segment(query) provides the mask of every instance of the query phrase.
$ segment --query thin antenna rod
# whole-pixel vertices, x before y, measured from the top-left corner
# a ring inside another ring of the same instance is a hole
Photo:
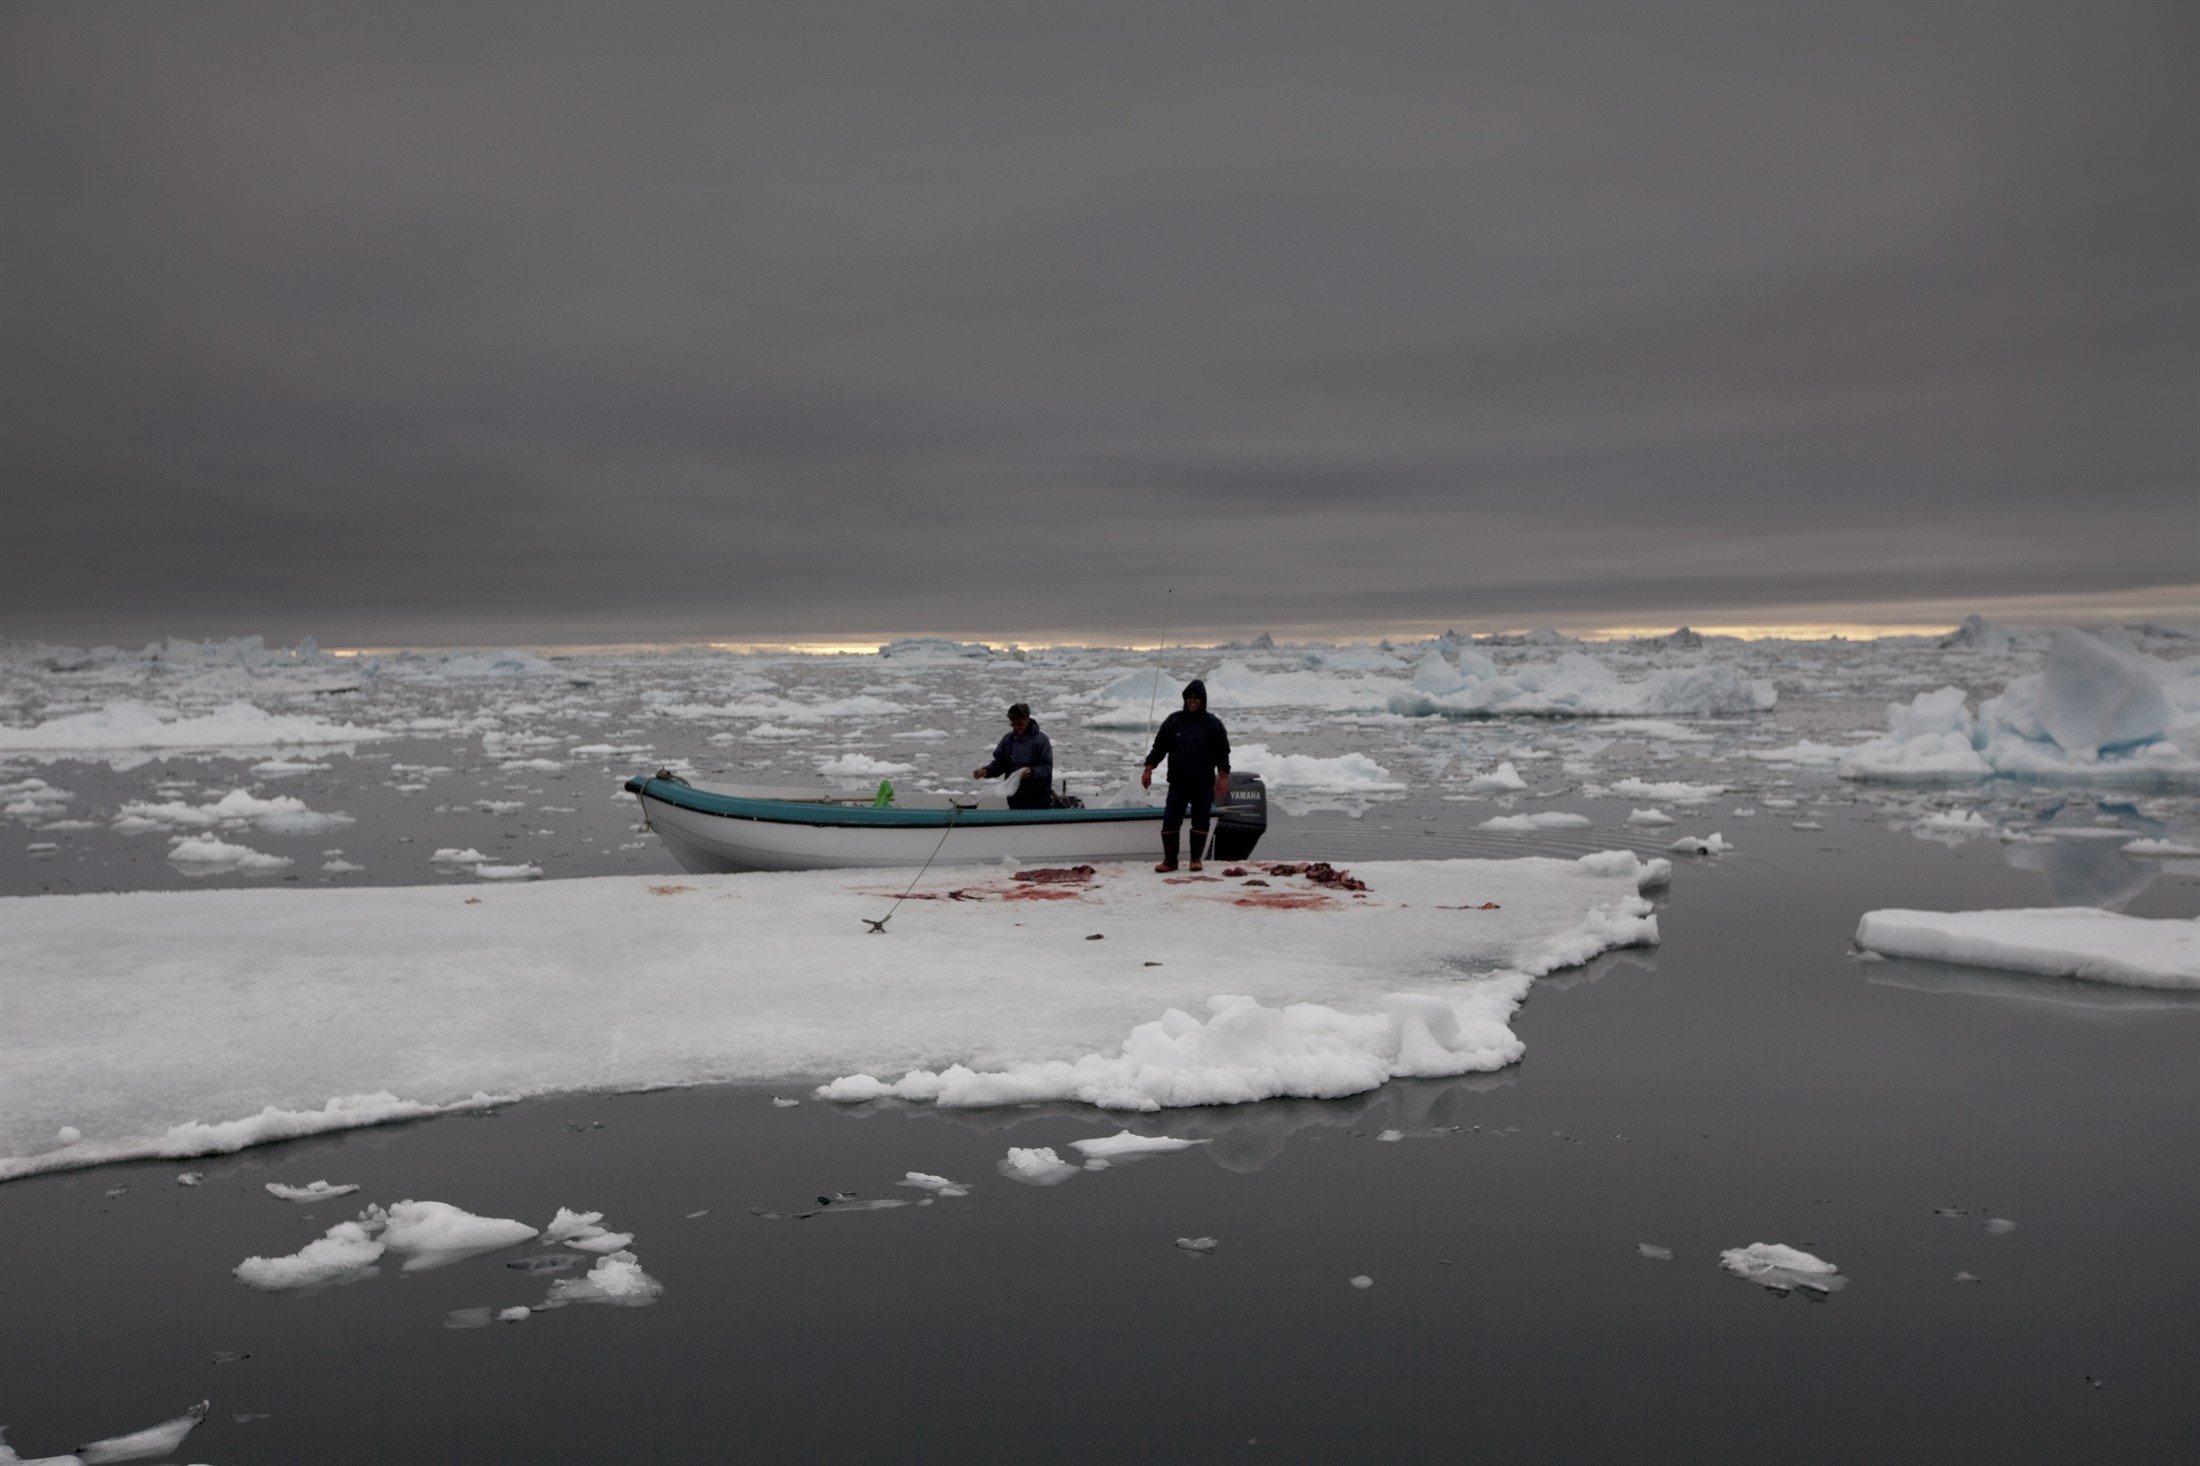
[[[1159,657],[1165,652],[1169,630],[1169,613],[1173,605],[1173,586],[1165,591],[1165,625],[1156,654],[1155,677],[1150,685],[1149,702],[1149,717],[1145,736],[1150,739],[1153,732],[1154,720],[1153,716],[1158,694],[1160,675]]]

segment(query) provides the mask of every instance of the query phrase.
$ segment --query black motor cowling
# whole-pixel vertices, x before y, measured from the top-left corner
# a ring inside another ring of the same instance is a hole
[[[1229,779],[1229,797],[1215,806],[1212,858],[1222,862],[1248,859],[1267,826],[1267,797],[1264,783],[1257,774],[1233,773]]]

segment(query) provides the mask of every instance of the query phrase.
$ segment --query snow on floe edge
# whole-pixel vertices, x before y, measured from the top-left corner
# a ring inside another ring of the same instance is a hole
[[[218,1123],[195,1121],[179,1124],[158,1135],[101,1140],[79,1140],[50,1151],[23,1157],[0,1157],[0,1182],[50,1172],[135,1160],[172,1159],[232,1153],[258,1145],[338,1131],[487,1108],[512,1101],[516,1096],[477,1092],[468,1098],[440,1104],[404,1100],[386,1092],[330,1098],[319,1110],[288,1110],[270,1105],[254,1116]]]

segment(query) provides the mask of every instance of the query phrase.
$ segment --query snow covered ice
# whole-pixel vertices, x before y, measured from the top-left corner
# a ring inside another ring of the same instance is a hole
[[[859,921],[907,885],[887,872],[692,877],[666,895],[652,879],[613,877],[479,889],[471,901],[444,887],[135,893],[0,900],[13,957],[0,979],[10,1021],[0,1039],[12,1100],[0,1127],[0,1177],[136,1155],[189,1155],[486,1101],[497,1094],[863,1073],[909,1077],[833,1088],[836,1098],[895,1092],[955,1104],[1085,1090],[1131,1108],[1370,1088],[1394,1073],[1462,1073],[1512,1063],[1521,1048],[1505,1023],[1533,978],[1618,946],[1656,941],[1656,920],[1638,890],[1663,868],[1616,852],[1587,860],[1388,862],[1357,867],[1373,894],[1279,893],[1306,909],[1271,909],[1235,881],[1172,885],[1117,866],[1067,901],[1014,901],[1007,880],[969,887],[978,899],[908,903],[896,920],[891,955],[901,1000],[882,1008],[871,972],[884,953]],[[96,1060],[115,1080],[87,1093],[81,1067]],[[83,1132],[76,1145],[49,1148],[63,1122]],[[158,974],[159,1003],[142,1002],[144,975]],[[1005,990],[994,975],[1013,965],[1027,980]],[[1501,910],[1446,911],[1469,895]],[[1098,926],[1113,927],[1116,942],[1084,940]],[[727,931],[743,934],[730,964]]]
[[[1858,947],[1885,954],[2140,987],[2200,990],[2200,921],[2138,918],[2092,908],[2053,908],[1963,912],[1880,910],[1864,914],[1855,936]]]
[[[1752,1243],[1748,1246],[1726,1250],[1720,1255],[1721,1266],[1730,1273],[1781,1295],[1798,1289],[1821,1296],[1843,1289],[1848,1281],[1834,1264],[1785,1244]]]

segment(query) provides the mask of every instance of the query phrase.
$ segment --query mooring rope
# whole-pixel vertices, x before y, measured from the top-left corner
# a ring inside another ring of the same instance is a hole
[[[950,802],[947,825],[933,851],[884,917],[877,919],[861,918],[873,934],[885,934],[887,923],[898,910],[899,905],[908,898],[944,845],[946,839],[954,827],[960,807]]]

